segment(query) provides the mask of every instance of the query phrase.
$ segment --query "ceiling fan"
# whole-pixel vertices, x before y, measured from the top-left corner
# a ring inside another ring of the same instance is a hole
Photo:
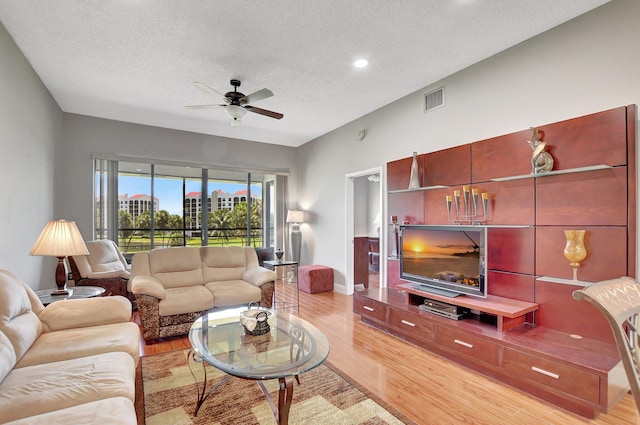
[[[233,79],[229,81],[235,90],[225,93],[224,95],[203,83],[199,82],[193,82],[195,86],[208,93],[218,97],[226,103],[222,104],[200,105],[194,105],[184,106],[187,108],[223,108],[230,118],[231,126],[239,126],[241,122],[241,118],[245,115],[247,111],[277,119],[284,118],[283,114],[256,107],[248,104],[274,96],[271,90],[264,88],[248,95],[238,92],[237,89],[241,84],[241,80]]]

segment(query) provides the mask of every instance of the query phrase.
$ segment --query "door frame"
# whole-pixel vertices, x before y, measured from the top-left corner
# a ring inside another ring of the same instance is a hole
[[[356,178],[363,177],[373,174],[380,174],[379,204],[381,213],[380,236],[380,242],[379,246],[380,254],[380,287],[387,287],[386,268],[386,254],[387,250],[386,246],[387,234],[387,205],[385,193],[386,183],[386,168],[382,166],[372,168],[345,174],[345,204],[346,208],[345,217],[345,242],[346,260],[345,269],[347,274],[346,277],[345,293],[350,296],[354,291],[354,229],[355,225],[354,220],[354,181]]]

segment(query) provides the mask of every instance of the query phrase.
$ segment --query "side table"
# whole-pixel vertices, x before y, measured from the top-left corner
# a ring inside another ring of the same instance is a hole
[[[281,279],[281,287],[279,288],[276,280],[276,288],[274,292],[273,308],[277,310],[289,310],[294,311],[297,315],[299,312],[299,298],[298,275],[298,262],[294,261],[273,261],[269,260],[263,262],[263,266],[268,269],[275,271],[278,267],[285,267],[285,270],[293,267],[293,273],[290,279],[285,278]],[[295,288],[293,288],[293,284],[295,284]],[[292,301],[287,301],[288,298]]]
[[[80,286],[76,287],[66,287],[70,294],[66,295],[51,295],[57,289],[48,289],[36,291],[36,293],[41,301],[45,306],[51,303],[58,301],[70,299],[88,298],[100,296],[105,292],[105,289],[101,287],[91,286]]]

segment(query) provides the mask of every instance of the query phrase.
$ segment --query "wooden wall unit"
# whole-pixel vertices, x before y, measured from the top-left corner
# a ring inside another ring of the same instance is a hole
[[[419,190],[407,190],[412,157],[387,163],[388,213],[412,224],[449,224],[444,198],[465,183],[489,194],[488,235],[487,242],[488,290],[491,297],[534,304],[538,306],[525,315],[527,324],[493,335],[485,323],[447,320],[421,310],[414,305],[422,299],[410,293],[407,298],[399,272],[399,260],[387,259],[387,279],[390,289],[382,295],[368,291],[357,296],[376,301],[390,310],[402,309],[405,321],[419,321],[419,328],[429,329],[427,337],[413,337],[410,331],[392,321],[373,319],[362,307],[363,299],[355,308],[366,322],[430,349],[585,416],[592,416],[611,407],[624,390],[614,377],[619,371],[619,363],[609,363],[616,351],[608,324],[590,304],[573,300],[571,293],[586,283],[569,281],[572,271],[563,255],[566,229],[585,229],[588,255],[578,270],[579,280],[591,282],[628,275],[635,278],[636,244],[636,165],[635,161],[637,107],[632,105],[537,127],[555,161],[553,171],[546,175],[531,176],[531,150],[527,142],[534,133],[529,129],[436,152],[419,154],[422,186]],[[475,343],[489,345],[497,354],[487,365],[472,357],[459,357],[448,344],[450,333],[459,338],[481,338]],[[526,364],[536,357],[563,367],[563,381],[549,382],[537,375],[530,376]],[[581,359],[594,349],[600,350],[589,361],[590,374],[583,376],[586,367]],[[581,335],[579,344],[570,335]],[[514,347],[505,341],[518,341]]]

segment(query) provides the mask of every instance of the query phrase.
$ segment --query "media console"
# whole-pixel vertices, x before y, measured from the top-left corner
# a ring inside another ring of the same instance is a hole
[[[360,315],[362,322],[507,384],[586,417],[594,418],[598,412],[608,412],[628,390],[628,384],[615,345],[528,323],[525,317],[537,309],[539,305],[500,297],[475,298],[467,296],[449,298],[427,293],[415,288],[415,284],[404,284],[396,288],[368,289],[354,293],[354,312]],[[469,309],[471,313],[457,321],[425,310],[421,306],[427,298]]]

